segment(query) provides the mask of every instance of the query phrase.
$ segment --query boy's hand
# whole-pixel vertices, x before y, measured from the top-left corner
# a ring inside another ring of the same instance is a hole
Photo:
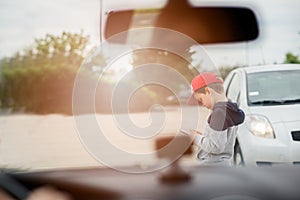
[[[190,132],[193,134],[200,134],[201,136],[202,132],[199,131],[194,129],[190,129]]]

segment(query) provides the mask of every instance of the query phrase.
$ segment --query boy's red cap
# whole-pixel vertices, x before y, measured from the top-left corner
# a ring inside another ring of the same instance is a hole
[[[203,72],[198,75],[192,80],[191,84],[193,91],[194,92],[199,89],[208,85],[212,83],[223,83],[222,79],[220,78],[215,74],[211,72]],[[188,100],[187,104],[188,103],[190,105],[196,105],[200,103],[195,99],[194,95],[193,94]]]

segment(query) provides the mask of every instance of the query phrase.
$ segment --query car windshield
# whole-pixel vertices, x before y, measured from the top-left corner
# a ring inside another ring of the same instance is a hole
[[[297,88],[300,83],[300,70],[288,70],[286,71],[276,71],[266,72],[252,73],[247,75],[248,104],[253,106],[258,105],[276,105],[291,104],[300,103],[300,90]]]
[[[0,169],[33,170],[92,167],[138,166],[144,171],[161,161],[155,150],[155,141],[158,137],[180,135],[180,129],[192,129],[203,130],[211,111],[201,106],[185,104],[192,94],[191,81],[199,72],[206,71],[214,72],[223,79],[234,69],[258,64],[291,63],[299,62],[299,14],[300,0],[278,1],[246,1],[150,0],[54,0],[45,2],[34,0],[10,0],[0,2]],[[248,99],[251,105],[298,103],[300,96],[300,71],[276,71],[272,72],[248,74]],[[185,8],[202,7],[201,13],[197,16],[205,20],[193,20],[192,13],[181,13],[182,7],[173,8],[173,2],[181,2]],[[153,29],[149,26],[157,23],[166,4],[172,13],[171,18],[163,23],[164,26]],[[185,160],[187,164],[199,164],[194,154]],[[109,30],[105,29],[107,20],[112,24]],[[128,27],[137,29],[130,31],[125,31]],[[232,8],[229,14],[222,11]],[[242,26],[232,28],[235,23]],[[257,20],[257,24],[247,19]],[[190,22],[187,27],[184,19]],[[215,5],[219,9],[212,9]],[[181,16],[192,17],[188,19]]]

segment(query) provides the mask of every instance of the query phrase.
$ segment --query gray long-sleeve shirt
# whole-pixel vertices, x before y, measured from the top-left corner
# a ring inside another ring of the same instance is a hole
[[[231,127],[225,130],[221,131],[217,131],[213,129],[207,124],[204,131],[202,135],[196,135],[194,142],[194,144],[199,147],[198,148],[197,159],[199,159],[201,163],[201,164],[208,165],[230,165],[231,161],[231,158],[233,154],[236,135],[236,131],[237,127]]]
[[[237,125],[241,124],[244,120],[244,112],[238,108],[237,104],[230,102],[220,102],[215,105],[212,112],[209,117],[203,133],[195,136],[194,143],[198,148],[197,159],[200,159],[200,164],[207,165],[224,165],[228,166],[231,165],[231,159],[233,154],[235,141],[236,137]]]

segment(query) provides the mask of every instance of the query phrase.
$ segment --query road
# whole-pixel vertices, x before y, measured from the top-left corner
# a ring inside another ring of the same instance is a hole
[[[67,168],[90,167],[101,166],[105,165],[94,155],[90,148],[86,146],[81,136],[83,133],[78,130],[78,119],[89,117],[91,115],[83,115],[76,119],[72,116],[67,116],[55,114],[47,115],[29,115],[19,114],[17,115],[4,115],[0,116],[0,167],[11,168],[16,168],[28,170],[39,170],[57,168]],[[101,130],[110,143],[123,151],[135,154],[147,154],[154,151],[154,142],[156,138],[161,136],[178,134],[181,125],[182,109],[174,107],[165,109],[164,112],[156,112],[152,117],[159,117],[161,114],[165,116],[164,124],[158,132],[146,138],[132,137],[121,130],[120,125],[116,124],[116,119],[120,120],[123,115],[102,115],[101,114],[93,115],[96,119]],[[137,113],[129,115],[133,124],[139,127],[147,127],[153,120],[149,113]],[[203,128],[203,123],[207,117],[208,111],[204,108],[200,110],[198,130]],[[130,159],[117,157],[112,154],[110,163],[117,164],[132,162]],[[104,144],[102,148],[103,152],[107,151]],[[88,126],[86,130],[90,130]],[[195,160],[191,157],[190,160]]]

